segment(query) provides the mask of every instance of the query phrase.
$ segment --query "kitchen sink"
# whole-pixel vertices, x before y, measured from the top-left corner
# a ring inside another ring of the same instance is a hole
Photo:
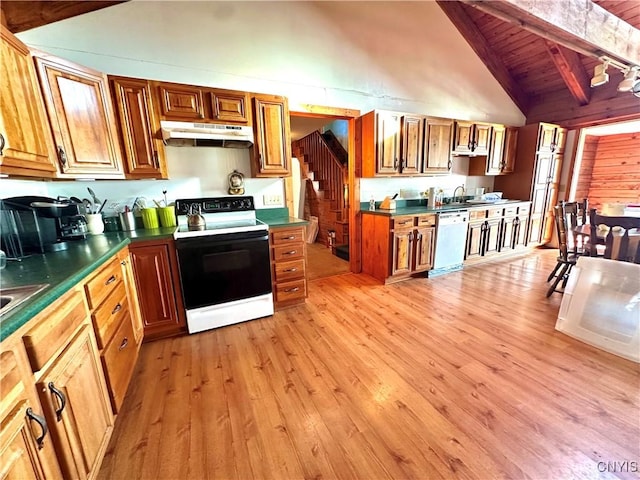
[[[0,289],[0,317],[25,302],[48,286],[48,284],[35,284],[33,285],[28,285],[10,288]]]

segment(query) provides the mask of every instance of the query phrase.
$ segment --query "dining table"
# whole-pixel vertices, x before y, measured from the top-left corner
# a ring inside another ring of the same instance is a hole
[[[592,243],[591,234],[591,224],[582,224],[572,229],[572,232],[576,238],[578,244],[580,244],[583,248],[588,243]],[[625,232],[621,229],[614,227],[612,251],[611,259],[619,259],[618,250],[619,252],[620,242]],[[628,252],[636,252],[640,241],[640,229],[631,229],[629,232],[629,239]],[[601,245],[604,247],[609,228],[599,228],[595,231],[597,236],[596,241],[597,246]],[[583,252],[588,255],[588,251]]]

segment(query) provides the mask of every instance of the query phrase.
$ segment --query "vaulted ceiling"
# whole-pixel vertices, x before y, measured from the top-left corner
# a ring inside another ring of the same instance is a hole
[[[605,55],[629,65],[640,64],[640,11],[637,0],[570,0],[552,3],[547,0],[461,1],[437,0],[439,5],[526,117],[528,123],[543,121],[559,123],[566,126],[582,126],[640,117],[640,100],[628,92],[617,92],[617,86],[623,77],[622,71],[612,68],[607,69],[611,80],[607,84],[591,89],[590,82],[594,67],[600,63],[599,56]],[[2,4],[3,20],[10,30],[15,33],[123,2],[119,1],[26,1],[4,0]],[[569,31],[582,21],[596,23],[597,28],[583,34]],[[533,4],[546,12],[542,17],[528,11]]]

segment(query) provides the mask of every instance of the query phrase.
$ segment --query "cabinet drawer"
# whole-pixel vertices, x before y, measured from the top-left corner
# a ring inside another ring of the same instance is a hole
[[[487,210],[487,218],[497,218],[502,217],[503,213],[503,208],[501,207],[499,208],[492,208]]]
[[[530,211],[530,204],[526,204],[519,207],[518,213],[521,215],[527,215]]]
[[[98,345],[100,349],[104,348],[120,325],[124,316],[129,313],[126,290],[123,282],[119,282],[112,293],[100,306],[92,315],[92,318],[96,334]]]
[[[286,261],[295,259],[304,258],[304,244],[300,243],[295,243],[293,244],[277,246],[273,247],[273,260],[277,262],[282,261]]]
[[[469,219],[470,221],[484,219],[486,218],[487,211],[483,209],[484,210],[470,210],[469,213]]]
[[[275,279],[276,282],[283,282],[291,280],[300,278],[304,278],[305,274],[305,262],[303,258],[298,260],[289,262],[281,262],[274,265],[274,269]]]
[[[273,246],[294,243],[304,243],[304,228],[290,228],[286,229],[284,228],[282,229],[275,229],[271,231],[271,242]]]
[[[436,224],[436,216],[434,215],[423,215],[417,217],[417,226],[435,226]]]
[[[518,211],[518,207],[516,206],[512,206],[514,207],[508,207],[504,209],[504,216],[512,216],[510,217],[516,216]]]
[[[85,285],[85,289],[90,309],[93,310],[99,306],[104,300],[115,288],[122,279],[122,272],[120,264],[117,258],[115,258],[103,268],[90,280]]]
[[[130,316],[127,315],[114,335],[112,340],[103,351],[101,356],[107,380],[109,390],[114,410],[117,413],[121,405],[127,389],[135,364],[137,354],[137,350]]]
[[[306,279],[301,279],[277,285],[275,292],[275,302],[285,302],[300,299],[306,298]]]
[[[395,229],[411,228],[414,226],[414,222],[416,217],[412,216],[399,216],[397,217],[393,217],[392,222],[392,228]]]
[[[68,342],[72,335],[88,316],[89,313],[86,308],[82,293],[77,289],[68,293],[44,311],[50,313],[46,316],[40,316],[33,320],[36,326],[22,337],[33,372],[41,370],[55,352]],[[56,312],[56,315],[51,315],[51,312]]]

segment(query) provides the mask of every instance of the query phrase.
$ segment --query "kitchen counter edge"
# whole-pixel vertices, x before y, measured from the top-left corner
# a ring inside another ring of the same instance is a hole
[[[426,206],[417,206],[401,207],[394,210],[383,210],[379,209],[371,211],[372,210],[361,210],[362,214],[378,215],[391,217],[395,216],[425,214],[430,214],[450,212],[463,211],[492,208],[510,205],[530,202],[530,200],[509,200],[504,202],[496,203],[470,204],[462,205],[446,205],[442,207],[430,208]]]

